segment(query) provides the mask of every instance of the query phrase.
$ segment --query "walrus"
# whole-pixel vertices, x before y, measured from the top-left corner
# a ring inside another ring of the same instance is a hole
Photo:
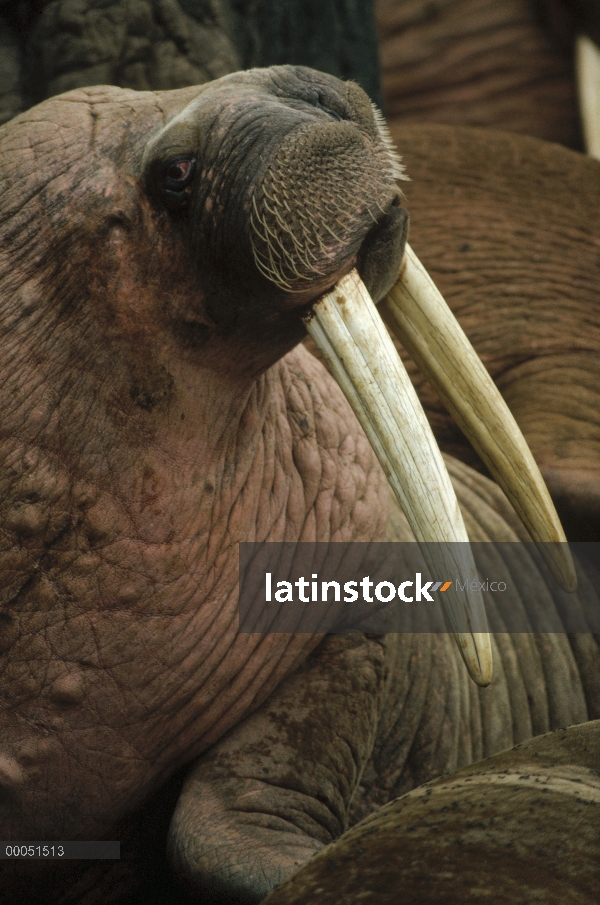
[[[386,316],[445,395],[514,503],[564,588],[574,588],[575,575],[555,511],[517,428],[459,329],[406,245],[408,218],[398,183],[403,171],[380,116],[358,86],[298,66],[233,74],[197,88],[141,93],[109,87],[83,88],[49,100],[9,122],[0,132],[2,170],[0,287],[2,338],[2,634],[1,833],[4,839],[105,839],[146,818],[148,801],[183,768],[244,726],[293,674],[309,701],[332,675],[341,676],[344,732],[357,730],[356,713],[364,714],[357,760],[367,761],[392,669],[406,657],[397,639],[323,639],[322,633],[237,633],[238,546],[241,541],[464,541],[477,518],[458,502],[447,469],[374,304],[385,297]],[[147,880],[126,861],[108,867],[64,864],[9,863],[1,895],[10,900],[94,901],[129,896]],[[450,663],[453,688],[464,688],[468,673],[483,687],[493,679],[490,635],[468,621],[483,610],[479,593],[459,597],[445,594],[452,632],[434,643],[437,664]],[[219,895],[256,901],[308,854],[303,836],[291,859],[274,848],[240,878],[228,861],[217,869]],[[477,516],[505,536],[518,522],[500,490],[455,462],[454,481],[477,497]],[[556,708],[574,723],[588,715],[573,657],[560,640],[548,642],[571,681]],[[440,376],[434,366],[427,323],[434,333],[442,322],[453,334]],[[314,759],[335,760],[334,719],[326,717]],[[340,832],[361,767],[348,783],[340,767],[340,820]],[[302,344],[308,330],[329,363],[342,389]],[[200,897],[215,878],[188,864]],[[453,396],[467,366],[471,374],[467,406]],[[422,311],[416,338],[403,318],[412,306]],[[495,413],[488,433],[476,430],[485,407]],[[503,672],[496,693],[504,706],[509,696]],[[299,760],[304,739],[300,731],[291,745]],[[301,786],[313,767],[286,779]],[[173,857],[185,863],[187,836]],[[324,702],[338,716],[338,696]]]

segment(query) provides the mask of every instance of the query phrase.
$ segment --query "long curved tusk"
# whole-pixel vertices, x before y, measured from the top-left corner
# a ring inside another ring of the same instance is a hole
[[[407,243],[400,278],[380,306],[383,317],[419,368],[430,381],[446,407],[474,447],[515,508],[559,584],[566,590],[575,590],[577,582],[576,572],[561,524],[545,484],[531,452],[513,416],[476,352],[420,261]]]
[[[439,449],[410,379],[375,306],[357,272],[353,270],[339,281],[335,287],[318,301],[304,320],[306,327],[356,414],[386,474],[410,525],[428,563],[440,576],[461,574],[475,580],[476,571],[460,509]],[[492,652],[483,602],[479,591],[468,591],[466,598],[457,595],[454,584],[443,596],[444,605],[458,645],[471,677],[482,687],[490,683],[492,675]],[[434,553],[426,544],[436,544]]]
[[[580,35],[576,38],[575,47],[575,65],[577,77],[579,100],[586,151],[590,156],[600,159],[600,49],[593,40],[584,35]]]

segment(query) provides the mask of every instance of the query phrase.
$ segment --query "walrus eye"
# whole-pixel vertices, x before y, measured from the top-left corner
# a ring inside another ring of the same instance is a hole
[[[178,157],[167,162],[165,166],[164,175],[164,188],[169,191],[174,192],[179,192],[186,188],[192,180],[194,174],[196,161],[195,158],[183,157]]]
[[[150,186],[153,193],[158,195],[166,206],[173,211],[183,211],[187,206],[190,199],[190,188],[196,168],[196,157],[182,155],[163,162],[156,162],[152,169],[151,182]]]

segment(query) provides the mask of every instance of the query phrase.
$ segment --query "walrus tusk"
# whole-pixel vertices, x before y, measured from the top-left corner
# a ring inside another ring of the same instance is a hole
[[[576,38],[575,47],[575,61],[580,109],[586,150],[590,156],[600,159],[600,49],[593,40],[584,35],[580,35]]]
[[[353,270],[339,281],[333,289],[316,302],[304,321],[308,331],[356,414],[386,474],[418,542],[422,544],[436,543],[435,550],[422,547],[425,558],[440,578],[458,575],[469,576],[468,588],[477,575],[459,505],[439,449],[410,379],[385,326],[357,271]],[[491,641],[487,631],[460,631],[459,626],[488,628],[481,593],[469,590],[460,598],[453,585],[442,597],[459,648],[471,676],[478,685],[486,686],[492,679]]]
[[[400,278],[380,306],[382,316],[419,368],[432,384],[446,407],[481,457],[519,515],[559,584],[566,590],[576,590],[577,579],[572,559],[561,524],[545,484],[531,452],[511,412],[476,352],[420,261],[407,243]]]

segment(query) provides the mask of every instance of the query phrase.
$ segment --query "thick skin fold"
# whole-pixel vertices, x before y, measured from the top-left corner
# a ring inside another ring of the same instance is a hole
[[[556,579],[565,590],[575,590],[577,583],[575,571],[564,533],[553,503],[533,456],[511,412],[459,324],[417,257],[407,243],[400,278],[380,307],[384,319],[433,386],[450,413],[468,438],[512,503]]]
[[[381,318],[357,272],[352,271],[314,305],[305,322],[307,329],[347,398],[379,459],[417,540],[422,544],[439,544],[434,555],[428,547],[423,552],[434,574],[476,577],[476,569],[468,545],[468,537],[457,500],[439,449],[415,391]],[[481,686],[491,682],[492,666],[490,639],[486,631],[459,632],[458,625],[486,625],[481,593],[469,591],[466,600],[458,596],[453,585],[442,598],[461,653],[471,676]]]

